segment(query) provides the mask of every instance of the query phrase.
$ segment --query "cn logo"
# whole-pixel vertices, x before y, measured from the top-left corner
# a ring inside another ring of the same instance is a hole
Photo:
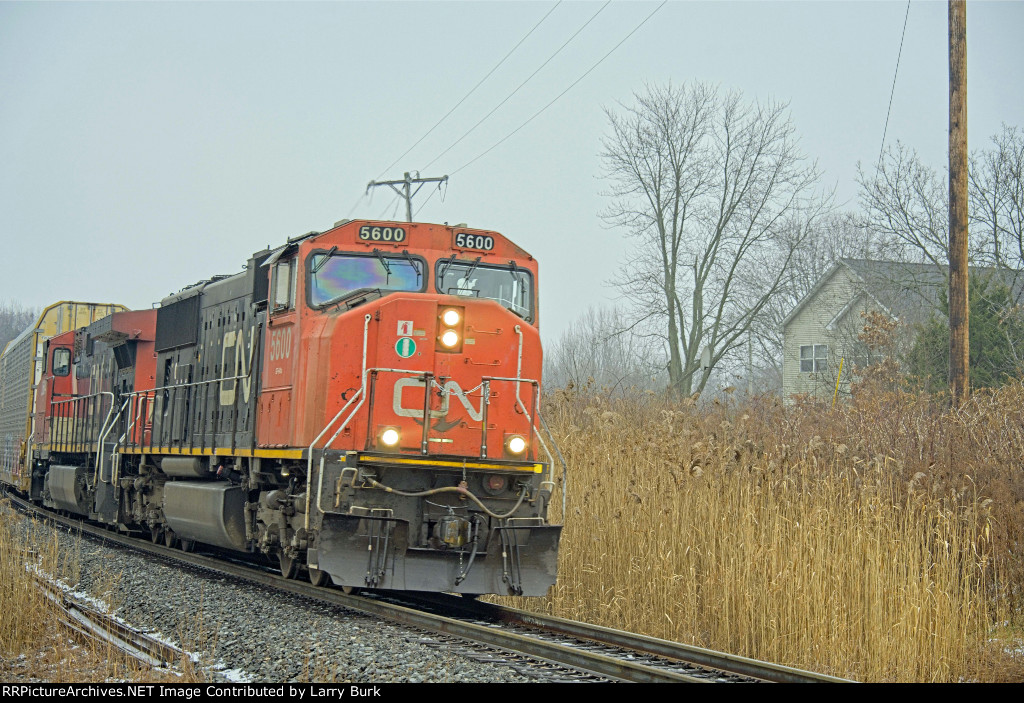
[[[460,401],[470,418],[476,421],[482,421],[482,397],[480,410],[476,409],[455,380],[449,380],[442,387],[442,399],[440,408],[430,410],[430,415],[436,422],[431,425],[435,430],[444,431],[453,427],[458,423],[458,419],[450,421],[446,420],[449,410],[449,398],[453,395]],[[422,418],[423,414],[422,400],[418,402],[418,407],[404,407],[403,402],[403,393],[408,388],[425,389],[425,382],[419,379],[405,378],[399,380],[395,383],[393,399],[393,412],[399,417]],[[423,397],[421,392],[413,395]]]
[[[219,401],[222,406],[231,406],[235,401],[239,377],[241,381],[244,402],[249,402],[252,382],[249,376],[249,356],[246,352],[246,345],[243,330],[233,330],[225,333],[221,350],[221,367],[222,371],[220,384]],[[249,336],[248,347],[250,351],[253,347],[255,327],[249,329]]]

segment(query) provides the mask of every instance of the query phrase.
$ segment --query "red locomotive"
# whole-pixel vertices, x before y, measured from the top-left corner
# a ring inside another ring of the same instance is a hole
[[[537,264],[533,257],[496,232],[429,224],[344,221],[325,233],[312,232],[251,256],[244,273],[207,280],[166,298],[156,310],[116,312],[86,326],[51,337],[45,345],[45,366],[37,377],[27,450],[2,475],[47,505],[188,549],[197,543],[274,557],[287,577],[305,571],[314,583],[334,582],[347,587],[541,595],[554,583],[561,526],[548,523],[547,508],[554,486],[551,459],[539,420],[541,349],[537,324]],[[0,374],[5,389],[17,380],[4,366]]]

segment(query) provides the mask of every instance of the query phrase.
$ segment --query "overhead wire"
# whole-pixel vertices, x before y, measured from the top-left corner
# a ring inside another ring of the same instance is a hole
[[[421,170],[425,170],[445,155],[453,148],[459,144],[500,108],[531,80],[585,29],[613,0],[607,0],[602,6],[529,76],[524,80],[510,93],[490,111],[446,149],[424,166]]]
[[[395,194],[385,207],[381,212],[377,219],[384,220],[388,212],[392,207],[399,199],[399,195]]]
[[[554,11],[564,0],[559,0],[540,19],[473,87],[411,146],[400,156],[384,169],[374,180],[378,180],[405,157],[422,142],[475,92],[534,32]]]
[[[876,174],[881,165],[884,152],[884,147],[888,124],[890,117],[896,83],[905,35],[910,6],[910,0],[908,0],[906,9],[904,22],[893,81],[889,103],[887,112],[878,162],[876,169]]]
[[[363,200],[367,195],[364,191],[364,193],[360,195],[349,210],[344,219],[351,219],[352,214]]]
[[[433,189],[427,199],[415,210],[414,217],[418,216],[421,211],[432,198],[436,194],[441,191],[441,184],[439,183],[436,189]],[[446,189],[448,187],[445,185]],[[444,198],[442,198],[443,203]]]
[[[572,83],[548,103],[507,135],[480,154],[460,167],[451,172],[453,176],[468,167],[513,136],[544,112],[593,71],[666,5],[669,0],[665,0],[637,25],[621,40]]]

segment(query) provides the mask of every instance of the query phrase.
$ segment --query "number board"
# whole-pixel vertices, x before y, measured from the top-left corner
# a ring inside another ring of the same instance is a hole
[[[487,235],[480,235],[461,232],[455,234],[455,246],[460,248],[477,250],[482,251],[491,251],[494,247],[494,237]]]
[[[407,234],[404,228],[391,226],[362,226],[359,231],[359,239],[363,241],[386,242],[400,243],[405,241]]]

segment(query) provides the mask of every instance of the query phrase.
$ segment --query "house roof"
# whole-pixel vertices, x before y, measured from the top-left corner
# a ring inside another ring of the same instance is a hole
[[[939,307],[941,294],[948,282],[948,267],[931,264],[844,258],[838,260],[800,301],[782,323],[783,327],[789,324],[834,276],[841,270],[848,270],[863,287],[863,291],[888,313],[907,322],[922,321]],[[970,267],[970,274],[993,277],[1009,287],[1015,300],[1021,300],[1024,295],[1024,271],[1003,268],[981,267]]]

